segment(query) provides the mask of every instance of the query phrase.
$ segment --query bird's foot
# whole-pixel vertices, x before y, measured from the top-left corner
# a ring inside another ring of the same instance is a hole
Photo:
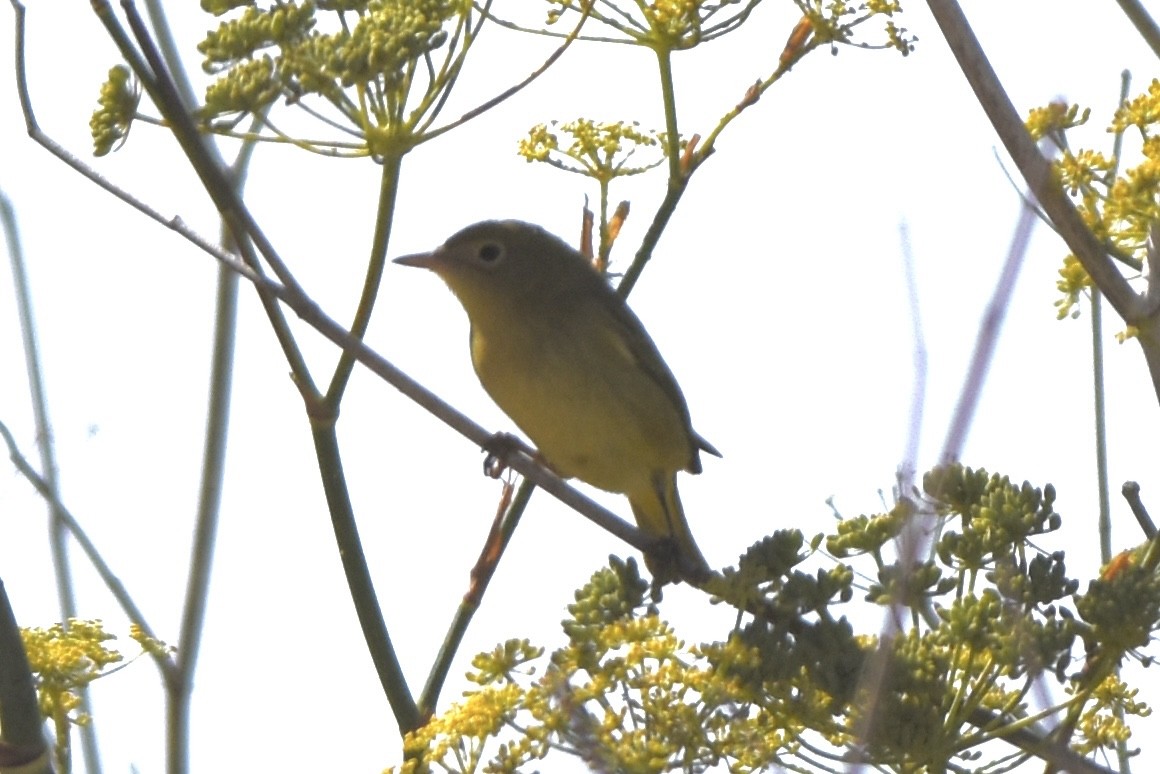
[[[655,600],[660,600],[660,588],[667,584],[680,582],[681,578],[680,567],[680,555],[677,542],[672,537],[662,537],[654,540],[652,544],[645,553],[644,557],[646,566],[653,576],[652,593]]]
[[[482,447],[487,453],[483,465],[485,475],[498,479],[508,467],[507,461],[512,454],[521,453],[534,459],[540,459],[537,452],[526,444],[518,437],[510,433],[496,432]]]
[[[660,588],[665,585],[687,582],[694,586],[700,587],[712,574],[708,568],[691,560],[681,553],[678,542],[673,537],[661,537],[655,539],[645,554],[645,563],[653,578],[652,593],[658,601],[660,597]]]

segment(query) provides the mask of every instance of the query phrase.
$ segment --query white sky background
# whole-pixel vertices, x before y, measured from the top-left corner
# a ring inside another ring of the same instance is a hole
[[[913,56],[841,48],[837,57],[815,52],[728,129],[692,183],[631,300],[683,387],[697,428],[726,455],[680,485],[694,533],[712,565],[731,565],[747,546],[775,529],[798,527],[811,534],[833,528],[828,496],[848,516],[881,510],[879,490],[889,492],[910,428],[913,343],[898,224],[909,224],[929,366],[919,471],[929,468],[940,448],[984,309],[1005,255],[1021,202],[994,153],[996,139],[922,3],[911,2],[898,22],[920,37]],[[164,640],[175,642],[199,475],[216,268],[212,259],[99,191],[26,139],[9,68],[0,71],[0,186],[16,206],[31,278],[64,495]],[[229,456],[215,574],[194,703],[192,770],[231,769],[376,771],[398,760],[398,738],[346,593],[299,397],[253,292],[243,287]],[[340,421],[344,463],[387,623],[416,695],[453,614],[494,512],[500,485],[481,475],[479,451],[361,368],[356,373]],[[654,62],[644,49],[578,45],[544,78],[507,104],[407,157],[390,255],[429,249],[463,226],[491,216],[532,220],[575,242],[586,180],[519,159],[514,145],[534,123],[584,117],[663,127]],[[1098,567],[1088,320],[1057,322],[1052,302],[1064,246],[1044,227],[1034,236],[962,460],[1058,490],[1071,575],[1081,578]],[[1092,127],[1078,144],[1111,149],[1106,129],[1125,67],[1134,73],[1134,94],[1146,88],[1158,66],[1113,2],[972,2],[969,17],[1020,112],[1059,97],[1093,107]],[[366,161],[327,161],[291,149],[265,148],[253,163],[246,200],[304,286],[335,319],[350,320],[370,242],[380,168]],[[610,554],[631,555],[627,547],[541,493],[536,495],[460,651],[440,707],[459,696],[472,654],[523,635],[552,649],[570,596]],[[468,362],[466,317],[450,292],[432,275],[391,265],[367,340],[378,351],[486,427],[514,429],[480,389]],[[38,117],[45,130],[82,157],[89,154],[88,118],[115,52],[87,5],[31,1],[28,15],[29,69]],[[736,34],[675,57],[682,133],[707,133],[753,81],[771,71],[798,14],[790,2],[768,2]],[[1160,510],[1154,458],[1160,415],[1137,345],[1115,345],[1116,317],[1106,319],[1114,542],[1124,548],[1143,539],[1117,492],[1124,479],[1140,480],[1145,502]],[[23,626],[57,621],[41,503],[16,472],[0,477],[0,573]],[[163,770],[162,699],[155,668],[145,659],[96,686],[97,718],[108,772]],[[137,125],[125,149],[93,164],[112,179],[212,238],[217,220],[171,139],[153,127]],[[495,29],[485,34],[446,114],[456,116],[534,69],[556,44]],[[0,413],[32,460],[35,443],[11,285],[0,281]],[[721,637],[732,616],[683,586],[667,590],[663,612],[690,642]],[[625,267],[664,192],[662,172],[613,187],[634,208],[613,258]],[[95,577],[78,561],[81,612],[124,634],[126,623]],[[189,4],[174,4],[177,35],[189,51],[213,21]],[[318,380],[328,379],[335,349],[299,326]],[[12,13],[0,12],[0,43],[11,57]],[[1133,744],[1147,744],[1159,721],[1139,723]],[[599,495],[626,516],[622,498]]]

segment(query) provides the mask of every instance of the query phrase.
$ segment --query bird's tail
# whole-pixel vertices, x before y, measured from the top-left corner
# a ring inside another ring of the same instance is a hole
[[[669,539],[669,544],[645,555],[646,565],[659,584],[679,581],[684,578],[693,581],[703,580],[711,573],[711,569],[693,538],[677,490],[675,473],[656,479],[652,488],[628,498],[640,530],[653,537]]]

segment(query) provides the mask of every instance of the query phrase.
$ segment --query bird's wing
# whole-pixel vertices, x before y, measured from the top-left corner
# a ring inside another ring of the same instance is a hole
[[[586,294],[582,311],[578,318],[589,320],[591,325],[604,339],[604,346],[628,368],[639,369],[658,388],[682,422],[689,439],[690,454],[689,467],[690,472],[700,472],[700,464],[697,453],[698,448],[719,457],[719,452],[708,442],[693,431],[687,404],[676,380],[640,321],[628,306],[605,284],[611,298],[601,298],[595,294]]]

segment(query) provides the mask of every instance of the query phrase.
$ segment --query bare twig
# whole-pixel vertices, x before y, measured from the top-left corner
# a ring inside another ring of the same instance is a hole
[[[32,300],[15,213],[8,198],[0,192],[0,219],[3,223],[13,274],[13,283],[21,332],[41,466],[47,484],[58,497],[60,492],[55,445],[44,386],[44,376],[32,305]],[[69,558],[68,531],[56,508],[48,503],[48,533],[61,621],[66,624],[77,616],[73,578]],[[95,723],[89,722],[78,727],[80,745],[86,769],[99,773],[100,767]],[[88,690],[81,690],[79,711],[91,716],[91,707]]]
[[[958,461],[973,420],[1015,285],[1025,257],[1031,233],[1037,220],[1036,208],[1026,201],[1020,210],[1020,214],[1004,264],[982,320],[965,381],[957,403],[939,459],[940,465]]]
[[[103,582],[130,620],[139,626],[144,634],[152,639],[158,639],[122,583],[106,562],[71,512],[57,497],[47,482],[31,465],[20,451],[10,431],[4,423],[0,421],[0,436],[8,447],[9,456],[20,473],[30,482],[40,495],[58,511],[60,517]],[[170,676],[177,667],[170,658],[153,653],[164,675]]]
[[[1122,493],[1145,536],[1148,541],[1155,539],[1157,534],[1157,528],[1141,499],[1140,495],[1141,489],[1139,484],[1134,481],[1127,481],[1122,486]]]
[[[1160,57],[1160,28],[1155,21],[1147,12],[1140,0],[1117,0],[1117,2],[1144,40],[1152,50],[1155,56]]]
[[[909,229],[904,221],[899,228],[899,235],[908,300],[911,314],[913,379],[912,395],[908,420],[907,442],[898,476],[899,498],[910,499],[914,486],[914,477],[917,471],[917,461],[925,401],[928,363],[928,353],[922,327],[918,288],[914,270],[914,258],[911,248]]]

